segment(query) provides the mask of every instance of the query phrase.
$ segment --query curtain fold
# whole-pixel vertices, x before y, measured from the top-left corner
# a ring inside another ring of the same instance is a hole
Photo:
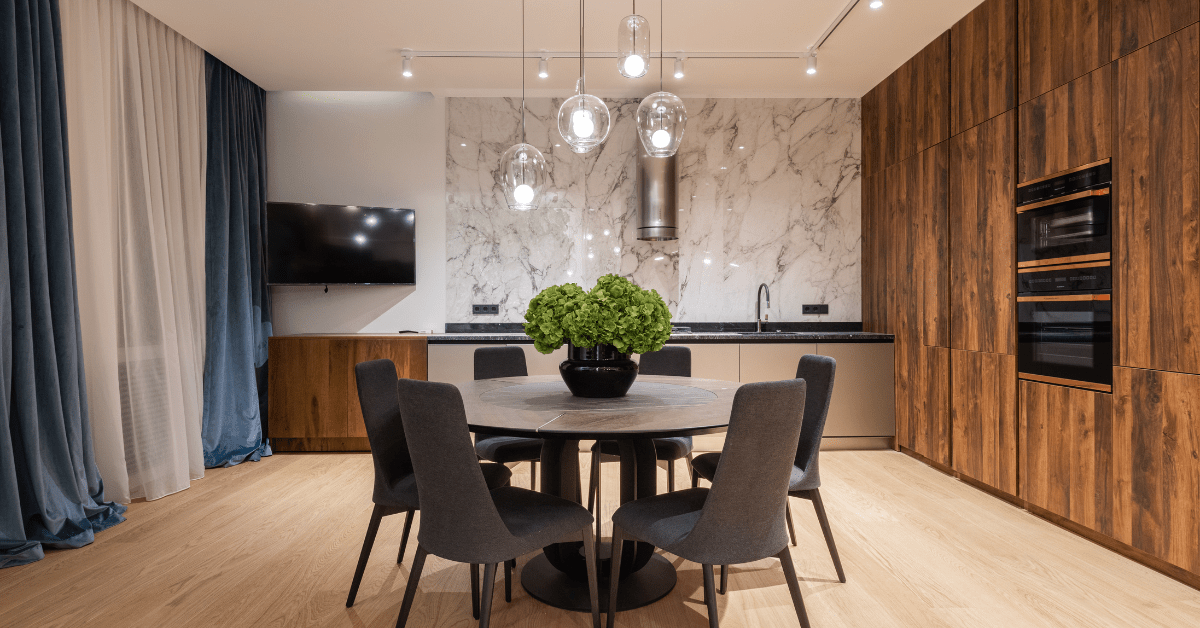
[[[0,4],[0,150],[4,159],[0,196],[5,212],[0,241],[0,386],[3,420],[0,424],[0,568],[42,559],[44,546],[67,548],[91,544],[95,533],[122,521],[123,506],[106,502],[103,483],[92,451],[76,285],[59,8],[55,0],[15,0]]]
[[[265,91],[208,53],[205,52],[208,150],[207,157],[205,252],[207,309],[204,375],[204,461],[206,466],[230,466],[272,454],[265,433],[267,337],[272,333],[264,267],[266,182]]]
[[[134,498],[156,499],[186,488],[204,473],[201,431],[204,342],[205,103],[203,50],[127,0],[63,0],[64,50],[76,225],[84,348],[98,462],[112,498],[127,502]]]

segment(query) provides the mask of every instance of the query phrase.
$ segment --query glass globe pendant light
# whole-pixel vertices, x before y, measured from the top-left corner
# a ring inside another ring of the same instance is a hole
[[[590,151],[605,141],[610,130],[611,123],[609,110],[602,100],[586,93],[584,55],[584,0],[580,1],[580,77],[577,82],[576,94],[562,103],[558,115],[558,123],[560,134],[574,152],[582,154]]]
[[[662,90],[663,54],[660,50],[660,91],[647,96],[639,105],[636,116],[638,134],[643,146],[651,157],[669,157],[675,155],[679,148],[686,125],[687,115],[683,101],[676,95]],[[662,44],[662,17],[660,4],[660,48]]]
[[[636,0],[633,3],[633,13],[622,19],[619,25],[617,46],[618,58],[618,69],[621,75],[627,78],[639,78],[646,74],[649,56],[649,31],[648,22],[636,12]]]
[[[507,204],[513,210],[526,211],[537,208],[547,178],[546,171],[546,160],[539,150],[526,142],[524,65],[525,59],[524,15],[524,0],[522,0],[522,52],[521,63],[522,67],[521,142],[509,148],[501,158],[501,181]]]

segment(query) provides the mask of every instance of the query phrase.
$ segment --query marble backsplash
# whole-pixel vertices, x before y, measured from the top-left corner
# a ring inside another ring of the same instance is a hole
[[[527,99],[526,138],[546,155],[551,182],[538,209],[526,212],[508,210],[496,174],[501,154],[521,138],[520,100],[504,98],[447,98],[447,322],[521,322],[529,299],[547,286],[571,281],[589,289],[602,274],[617,273],[662,294],[677,321],[752,321],[754,316],[754,294],[763,281],[771,287],[770,319],[781,321],[861,321],[860,154],[860,116],[858,99],[685,99],[689,117],[679,156],[680,239],[673,242],[643,242],[636,239],[634,119],[638,100],[606,100],[613,118],[611,134],[601,148],[583,156],[573,153],[557,133],[556,113],[561,99]],[[500,316],[472,316],[471,303],[500,304]],[[828,303],[828,316],[802,316],[801,304]]]

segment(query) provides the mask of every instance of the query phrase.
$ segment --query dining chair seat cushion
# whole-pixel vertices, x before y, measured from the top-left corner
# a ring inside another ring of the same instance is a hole
[[[715,452],[698,455],[692,460],[692,468],[697,475],[710,481],[715,477],[716,469],[720,459],[720,453]],[[793,464],[789,482],[789,492],[805,491],[820,488],[819,478],[815,478]]]
[[[695,527],[710,491],[708,488],[692,488],[638,499],[624,504],[613,514],[612,521],[634,537],[667,551],[673,553]],[[689,559],[709,564],[721,564],[716,562],[689,557]]]
[[[678,437],[660,438],[653,439],[656,453],[656,459],[662,461],[675,461],[686,457],[693,449],[693,439],[689,436]],[[607,441],[598,441],[592,448],[593,453],[599,445],[600,452],[606,455],[619,456],[620,448],[618,441]]]
[[[409,474],[394,482],[383,496],[376,494],[374,502],[381,505],[394,507],[403,510],[419,510],[419,495],[414,474]],[[483,475],[489,489],[494,489],[510,485],[512,471],[503,464],[487,462],[479,464]]]
[[[570,537],[576,540],[581,528],[587,528],[593,521],[592,514],[575,502],[548,494],[516,487],[503,487],[491,490],[491,496],[501,520],[512,536],[525,546],[517,555],[529,553]]]
[[[477,456],[481,459],[500,463],[521,462],[540,459],[543,440],[534,438],[505,436],[481,436],[476,439],[475,448]]]

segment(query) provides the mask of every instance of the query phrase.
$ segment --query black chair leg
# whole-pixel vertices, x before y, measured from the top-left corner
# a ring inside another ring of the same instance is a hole
[[[352,607],[374,543],[382,517],[385,515],[386,509],[382,506],[375,504],[371,517],[367,532],[360,552],[360,556],[346,603],[346,607]]]
[[[531,478],[530,489],[536,491],[537,489],[537,460],[532,460],[534,461],[530,461],[531,467]]]
[[[699,477],[698,473],[693,469],[691,473],[692,488],[698,488]]]
[[[720,584],[718,592],[723,595],[727,593],[728,589],[728,565],[721,565],[720,572]]]
[[[427,553],[419,543],[409,576],[400,612],[396,624],[396,628],[404,628],[407,621],[423,567]]]
[[[409,510],[406,515],[400,547],[397,558],[397,563],[402,565],[402,563],[410,533],[415,511]]]
[[[840,582],[845,584],[846,580],[836,547],[832,533],[818,488],[811,491],[811,498],[825,539],[837,572]]]
[[[609,589],[609,599],[607,619],[607,628],[614,628],[617,606],[619,578],[621,566],[621,559],[623,551],[624,531],[614,522],[611,546],[611,552]]]
[[[505,561],[504,565],[505,569],[505,601],[511,604],[512,598],[512,574],[513,564],[515,561],[511,560],[509,561]]]
[[[717,611],[716,595],[714,581],[713,565],[703,565],[704,593],[706,603],[709,617],[709,628],[719,628],[719,623]]]
[[[792,547],[797,545],[792,514],[790,510],[790,497],[787,497],[785,502],[786,506],[785,515],[789,532]]]
[[[675,461],[668,461],[667,465],[668,485],[668,493],[674,492],[675,488]]]
[[[593,628],[600,628],[600,615],[597,566],[594,538],[589,525],[583,531],[584,549],[588,574],[589,593],[591,609]]]
[[[480,610],[479,597],[480,593],[479,586],[479,573],[477,564],[470,564],[472,615],[477,621],[480,617]]]
[[[481,593],[481,607],[479,621],[479,628],[488,628],[490,621],[490,616],[492,608],[492,603],[494,583],[496,576],[497,564],[492,563],[485,566]]]
[[[781,561],[784,573],[798,618],[802,628],[810,628],[810,625],[802,597],[797,577],[792,560],[789,548],[785,547],[777,556]]]

